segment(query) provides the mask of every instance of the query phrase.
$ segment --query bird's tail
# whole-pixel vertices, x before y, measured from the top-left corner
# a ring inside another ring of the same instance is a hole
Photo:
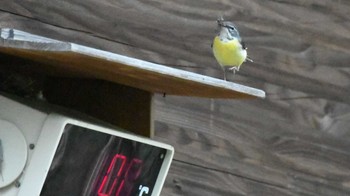
[[[246,61],[253,62],[254,62],[253,59],[251,59],[248,55],[246,58]]]

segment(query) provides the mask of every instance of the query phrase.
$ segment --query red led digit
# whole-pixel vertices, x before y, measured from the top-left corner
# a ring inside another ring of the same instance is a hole
[[[137,179],[139,176],[141,172],[142,166],[142,161],[138,159],[136,159],[134,158],[129,165],[129,166],[125,175],[125,179],[129,181],[133,181]]]
[[[117,185],[126,163],[126,158],[124,155],[116,154],[113,158],[103,179],[99,189],[98,190],[98,196],[111,196],[112,192],[115,190],[116,186]]]
[[[129,164],[127,164],[127,159],[125,155],[116,154],[113,158],[104,177],[100,186],[98,190],[98,196],[129,196],[132,190],[133,186],[133,182],[140,176],[142,168],[142,160],[135,158],[131,160]]]
[[[119,188],[117,193],[116,196],[130,196],[133,186],[133,182],[140,176],[142,168],[142,161],[138,159],[134,158],[129,164],[125,174],[124,175],[124,179],[120,187]]]
[[[116,193],[116,196],[122,196],[121,192],[122,192],[124,186],[125,180],[123,180],[120,185]]]

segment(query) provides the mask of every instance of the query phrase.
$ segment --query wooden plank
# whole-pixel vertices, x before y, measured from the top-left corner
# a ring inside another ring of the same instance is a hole
[[[242,67],[239,75],[228,79],[263,88],[265,82],[277,85],[283,82],[282,86],[299,91],[306,92],[337,101],[347,101],[348,94],[346,88],[348,82],[346,62],[350,59],[347,48],[349,41],[349,31],[346,26],[348,17],[349,4],[345,1],[336,2],[311,0],[306,3],[299,1],[291,3],[270,0],[266,2],[255,0],[247,2],[243,0],[236,0],[234,4],[229,1],[206,1],[196,5],[186,2],[167,1],[137,2],[112,2],[104,1],[100,3],[89,0],[82,4],[71,1],[56,3],[56,4],[39,1],[27,3],[17,3],[4,1],[0,4],[5,14],[14,13],[23,17],[15,20],[14,16],[10,17],[5,16],[1,22],[2,26],[10,25],[48,36],[54,33],[56,37],[64,37],[64,40],[79,40],[79,43],[107,48],[111,51],[121,49],[120,52],[150,61],[173,65],[204,74],[222,78],[222,74],[210,50],[210,44],[215,33],[215,20],[221,13],[229,19],[235,21],[249,49],[249,53],[256,62]],[[32,19],[36,28],[32,28],[24,19]],[[115,46],[108,44],[106,40],[110,40]],[[114,15],[105,14],[114,12],[120,14]],[[312,85],[305,86],[311,79]],[[57,32],[53,31],[58,27],[62,28]],[[81,38],[84,33],[88,38]],[[46,10],[56,10],[51,13]],[[132,52],[133,48],[139,52]],[[338,78],[337,80],[326,78]]]
[[[225,81],[185,71],[179,70],[148,62],[124,56],[71,43],[61,42],[45,38],[41,40],[39,36],[32,35],[24,32],[12,29],[1,29],[1,42],[0,51],[4,53],[23,57],[56,66],[76,72],[84,76],[88,76],[106,80],[130,86],[154,93],[161,93],[174,95],[221,98],[246,98],[255,96],[258,97],[265,97],[264,91]]]
[[[174,160],[172,164],[171,169],[166,182],[161,193],[162,196],[187,195],[208,195],[212,196],[235,195],[239,196],[248,195],[275,195],[296,196],[300,194],[291,192],[284,188],[271,186],[267,184],[263,184],[253,180],[247,179],[243,177],[228,173],[196,166],[196,165],[176,160]]]
[[[255,100],[244,103],[226,104],[222,102],[213,106],[214,100],[201,99],[184,101],[178,97],[156,99],[155,107],[157,111],[155,115],[156,123],[156,138],[174,146],[176,150],[174,159],[182,164],[182,172],[177,166],[170,170],[170,176],[176,176],[182,183],[184,194],[191,193],[192,186],[197,187],[195,195],[203,195],[207,190],[215,195],[221,191],[228,191],[226,195],[258,195],[256,191],[270,189],[264,195],[291,195],[350,195],[350,187],[345,186],[349,181],[350,171],[348,166],[350,162],[349,154],[347,150],[350,146],[350,142],[346,139],[335,138],[326,133],[320,133],[317,129],[293,123],[288,115],[275,115],[281,114],[283,110],[265,110],[260,107],[260,113],[254,112],[256,105],[268,108],[270,103],[265,101]],[[171,191],[176,194],[176,183],[170,181]],[[226,185],[234,186],[239,182],[243,184],[239,187],[228,189]],[[260,187],[256,189],[247,182],[258,183]],[[230,180],[234,177],[246,182]],[[187,171],[183,168],[195,167]],[[225,111],[242,111],[236,113]],[[196,180],[202,183],[195,184]],[[220,186],[219,190],[214,186]],[[186,186],[187,182],[192,185]]]

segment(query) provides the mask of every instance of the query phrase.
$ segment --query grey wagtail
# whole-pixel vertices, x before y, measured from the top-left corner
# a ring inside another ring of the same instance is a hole
[[[219,29],[218,33],[215,37],[212,45],[213,53],[217,61],[223,70],[224,74],[224,80],[226,80],[226,69],[227,67],[234,72],[239,71],[240,67],[244,62],[249,61],[253,62],[247,55],[247,49],[239,34],[238,30],[232,22],[226,21],[221,17],[217,21]]]

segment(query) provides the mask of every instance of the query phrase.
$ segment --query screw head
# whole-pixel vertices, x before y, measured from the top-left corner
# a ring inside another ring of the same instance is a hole
[[[22,185],[21,184],[18,180],[16,181],[15,182],[15,187],[18,188]]]
[[[35,144],[30,144],[29,147],[29,149],[33,150],[35,148]]]

